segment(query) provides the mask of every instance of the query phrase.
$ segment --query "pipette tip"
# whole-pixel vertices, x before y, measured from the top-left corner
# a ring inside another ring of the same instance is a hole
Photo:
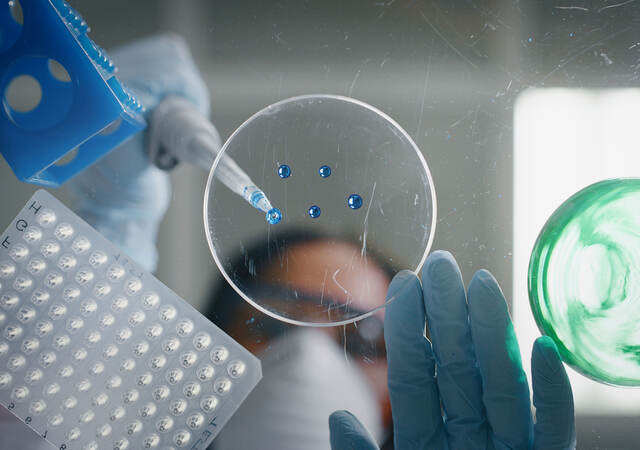
[[[243,197],[255,208],[265,213],[267,221],[271,224],[275,224],[280,222],[282,218],[282,214],[280,210],[273,207],[263,191],[256,186],[245,186],[243,190]]]

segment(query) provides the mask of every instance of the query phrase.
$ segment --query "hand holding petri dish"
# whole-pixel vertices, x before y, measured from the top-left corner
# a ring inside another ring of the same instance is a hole
[[[599,182],[586,187],[564,202],[550,217],[540,233],[531,256],[528,274],[530,305],[541,332],[553,338],[564,361],[586,376],[606,384],[622,386],[640,386],[640,248],[640,179],[614,179]]]
[[[354,99],[331,95],[308,95],[284,100],[267,107],[252,116],[235,131],[224,145],[210,171],[204,202],[204,217],[207,239],[214,259],[223,275],[240,296],[263,312],[280,320],[297,325],[330,326],[349,323],[374,313],[394,299],[385,299],[386,288],[376,289],[364,270],[375,265],[393,273],[406,268],[418,271],[423,264],[433,240],[436,217],[436,200],[432,178],[423,155],[408,134],[394,121],[376,108]],[[224,158],[232,159],[264,193],[274,208],[266,216],[221,183]],[[292,283],[292,274],[301,272],[305,272]],[[314,242],[300,247],[299,242]]]

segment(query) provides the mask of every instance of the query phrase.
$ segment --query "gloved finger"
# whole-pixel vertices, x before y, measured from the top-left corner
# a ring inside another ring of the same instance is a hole
[[[528,382],[522,368],[519,348],[503,294],[495,278],[486,269],[475,273],[468,289],[468,306],[471,330],[474,347],[483,383],[483,400],[496,447],[506,447],[514,449],[528,448],[532,435],[532,421],[531,417]]]
[[[482,383],[473,348],[468,313],[466,295],[460,270],[454,258],[449,252],[437,251],[430,255],[422,271],[423,290],[429,331],[437,366],[437,381],[441,400],[446,417],[445,426],[450,449],[486,448],[488,429],[482,397]]]
[[[409,271],[402,271],[394,277],[389,287],[387,299],[390,303],[386,306],[384,332],[388,365],[388,381],[394,426],[395,447],[399,449],[412,448],[444,448],[446,441],[435,375],[435,362],[430,343],[424,336],[426,320],[420,281],[414,273]]]
[[[369,432],[353,414],[344,410],[336,411],[330,415],[329,419],[330,437],[331,450],[378,450],[378,446]]]
[[[533,347],[531,361],[532,369],[533,401],[536,408],[536,423],[534,427],[534,449],[564,449],[575,448],[576,440],[573,396],[570,383],[554,342],[550,337],[544,336],[536,340]]]

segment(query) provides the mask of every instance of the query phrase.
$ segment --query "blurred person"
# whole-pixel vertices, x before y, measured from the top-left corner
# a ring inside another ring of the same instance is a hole
[[[387,366],[383,336],[383,309],[353,325],[322,328],[301,327],[287,324],[260,312],[238,295],[228,284],[224,283],[211,297],[209,317],[242,345],[258,356],[263,364],[263,379],[225,427],[212,446],[216,449],[294,449],[302,447],[309,449],[326,449],[329,445],[329,431],[326,425],[328,415],[337,409],[348,409],[357,414],[380,443],[388,441],[391,419],[386,379]],[[361,253],[356,239],[329,240],[320,235],[291,232],[274,237],[267,246],[260,242],[238,257],[243,262],[235,264],[234,277],[241,286],[254,279],[253,273],[263,274],[264,280],[257,279],[257,297],[272,296],[269,305],[276,305],[277,298],[288,299],[294,297],[288,293],[294,289],[299,296],[297,300],[299,307],[317,308],[316,300],[323,296],[324,304],[339,307],[346,304],[362,285],[363,277],[368,280],[369,291],[364,303],[359,305],[364,313],[383,303],[393,270],[370,254],[366,259],[352,257]],[[324,292],[311,292],[307,285],[318,286],[304,281],[322,279],[326,270],[330,273],[339,268],[345,271],[340,282],[344,290],[325,288]],[[279,280],[277,287],[266,280]]]

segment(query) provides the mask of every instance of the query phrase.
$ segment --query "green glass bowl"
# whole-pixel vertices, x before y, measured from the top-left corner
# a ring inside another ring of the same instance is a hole
[[[595,183],[583,189],[564,202],[550,217],[540,233],[532,251],[528,274],[528,288],[531,309],[541,332],[553,338],[564,361],[584,375],[602,383],[620,386],[640,386],[640,179],[613,179]]]

